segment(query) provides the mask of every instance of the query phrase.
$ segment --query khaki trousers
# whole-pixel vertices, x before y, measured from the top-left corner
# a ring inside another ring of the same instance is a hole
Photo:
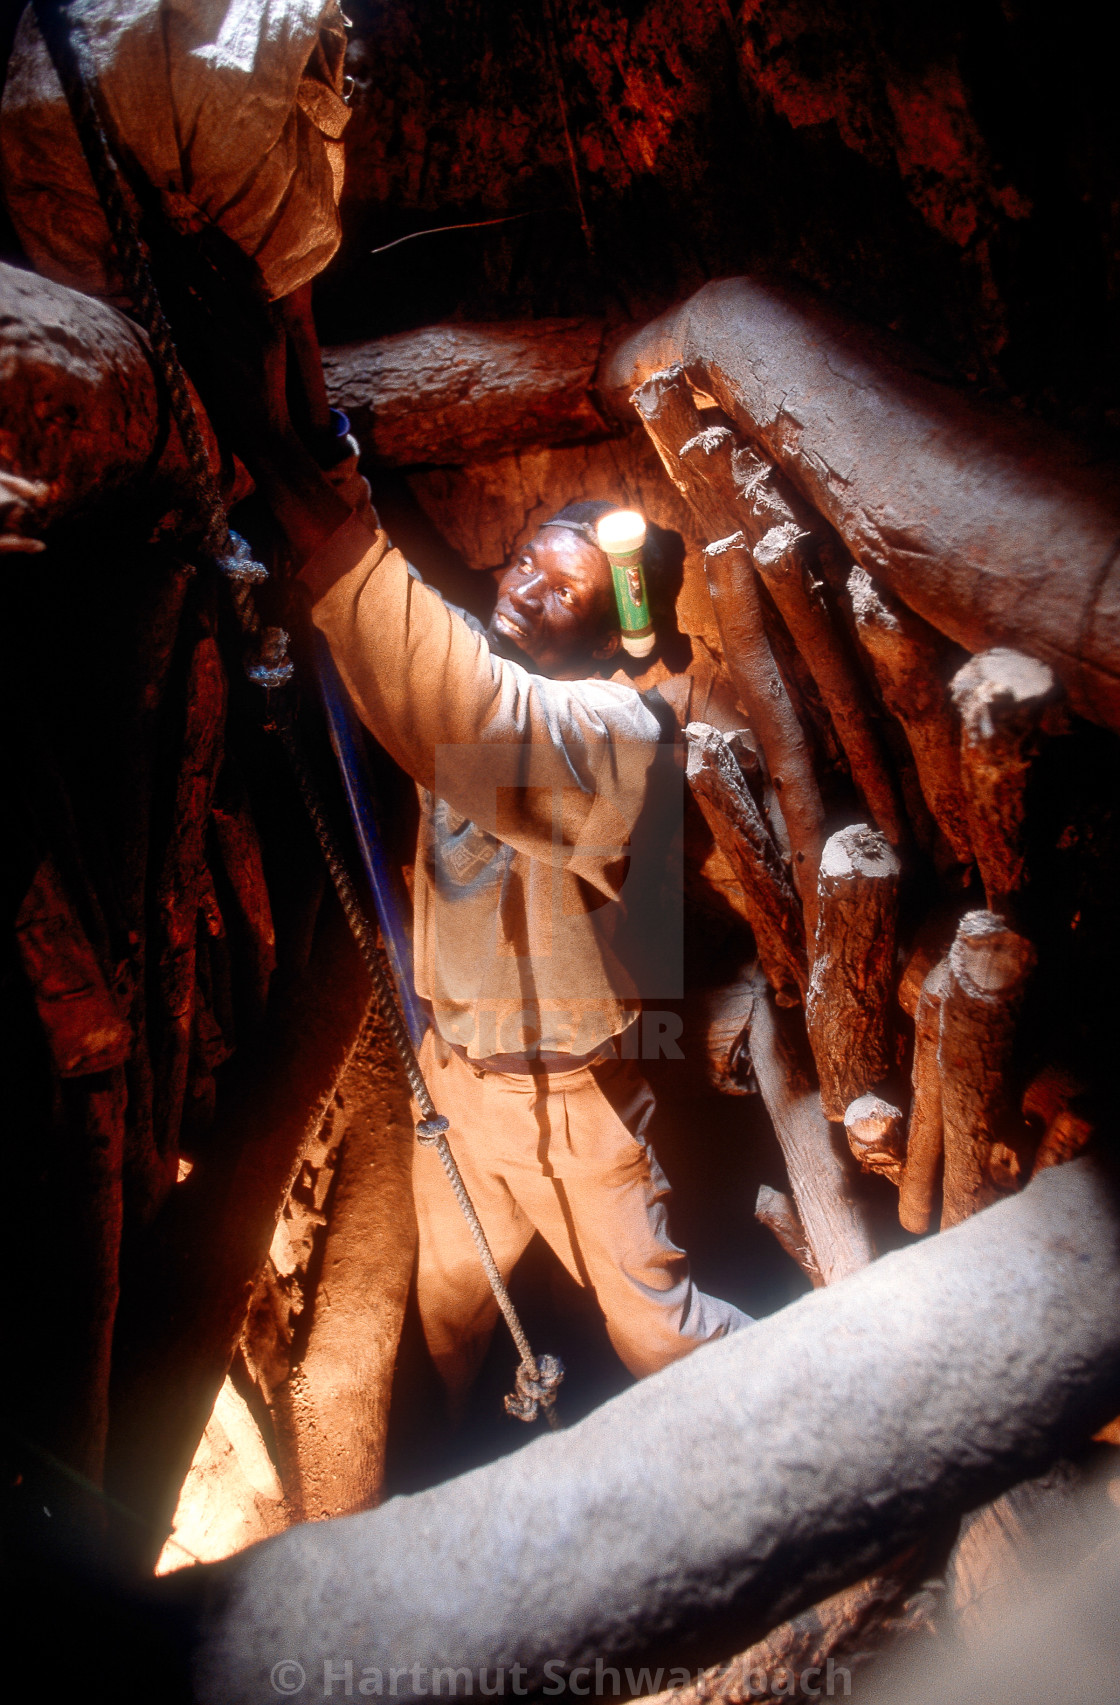
[[[500,1271],[506,1279],[536,1230],[540,1232],[577,1282],[595,1292],[612,1343],[628,1371],[639,1377],[653,1372],[705,1343],[750,1322],[736,1307],[700,1293],[690,1278],[687,1255],[669,1239],[666,1211],[669,1185],[645,1138],[655,1099],[634,1061],[607,1059],[569,1072],[528,1075],[484,1072],[469,1065],[429,1030],[419,1057],[438,1111],[450,1119],[449,1141]],[[429,1349],[455,1409],[459,1407],[484,1355],[498,1310],[469,1231],[435,1149],[415,1145],[414,1184],[419,1231],[418,1302]]]

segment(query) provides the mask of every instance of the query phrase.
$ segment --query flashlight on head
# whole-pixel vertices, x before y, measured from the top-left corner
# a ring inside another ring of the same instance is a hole
[[[598,545],[610,560],[614,590],[623,647],[629,655],[639,659],[648,656],[654,648],[656,637],[650,612],[642,564],[642,555],[646,534],[646,522],[639,513],[631,511],[615,511],[603,517],[597,524]]]

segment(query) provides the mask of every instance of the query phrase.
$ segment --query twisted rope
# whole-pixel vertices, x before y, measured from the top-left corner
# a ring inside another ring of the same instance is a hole
[[[255,645],[246,667],[250,679],[267,691],[289,687],[295,671],[287,655],[288,635],[279,627],[262,628],[251,586],[268,578],[268,570],[254,559],[247,543],[229,528],[192,392],[163,309],[131,206],[122,188],[121,175],[92,95],[94,80],[79,31],[74,29],[65,0],[32,0],[36,19],[62,85],[122,269],[122,277],[138,320],[147,333],[199,496],[204,548],[227,578],[242,634]],[[304,804],[345,915],[371,977],[374,993],[422,1116],[416,1135],[423,1146],[434,1146],[466,1220],[499,1309],[507,1323],[520,1358],[515,1393],[505,1397],[506,1412],[529,1423],[542,1411],[556,1428],[556,1393],[564,1371],[558,1357],[535,1357],[495,1261],[482,1226],[447,1140],[448,1120],[437,1113],[405,1023],[380,943],[364,912],[303,751],[289,703],[275,704],[271,721],[283,744]]]

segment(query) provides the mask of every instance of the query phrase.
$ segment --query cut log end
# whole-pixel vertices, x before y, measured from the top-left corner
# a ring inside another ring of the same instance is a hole
[[[966,914],[961,921],[949,955],[950,971],[962,990],[969,996],[978,1000],[1011,998],[1020,988],[1036,961],[1035,949],[1031,943],[1012,929],[1003,917],[990,911],[978,910]]]
[[[897,1185],[900,1181],[905,1155],[904,1115],[900,1109],[874,1094],[865,1094],[852,1101],[844,1112],[844,1123],[850,1149],[863,1170],[884,1176]]]

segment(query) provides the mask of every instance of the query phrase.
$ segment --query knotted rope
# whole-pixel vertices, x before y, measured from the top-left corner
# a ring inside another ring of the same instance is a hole
[[[299,791],[345,915],[371,978],[375,996],[422,1117],[417,1127],[418,1142],[435,1148],[463,1213],[497,1303],[520,1356],[515,1392],[504,1399],[508,1414],[531,1423],[542,1411],[551,1427],[557,1427],[556,1395],[565,1370],[557,1357],[534,1356],[448,1142],[449,1121],[437,1113],[408,1031],[377,934],[366,916],[337,841],[297,731],[291,692],[295,669],[288,656],[288,634],[280,627],[262,627],[252,588],[268,579],[268,570],[254,558],[247,542],[229,528],[219,490],[213,476],[196,404],[165,315],[134,216],[94,96],[95,80],[65,0],[32,0],[36,19],[60,80],[106,219],[136,317],[147,335],[188,460],[198,499],[204,550],[229,583],[232,600],[247,646],[246,675],[269,694],[269,721],[284,746]]]

